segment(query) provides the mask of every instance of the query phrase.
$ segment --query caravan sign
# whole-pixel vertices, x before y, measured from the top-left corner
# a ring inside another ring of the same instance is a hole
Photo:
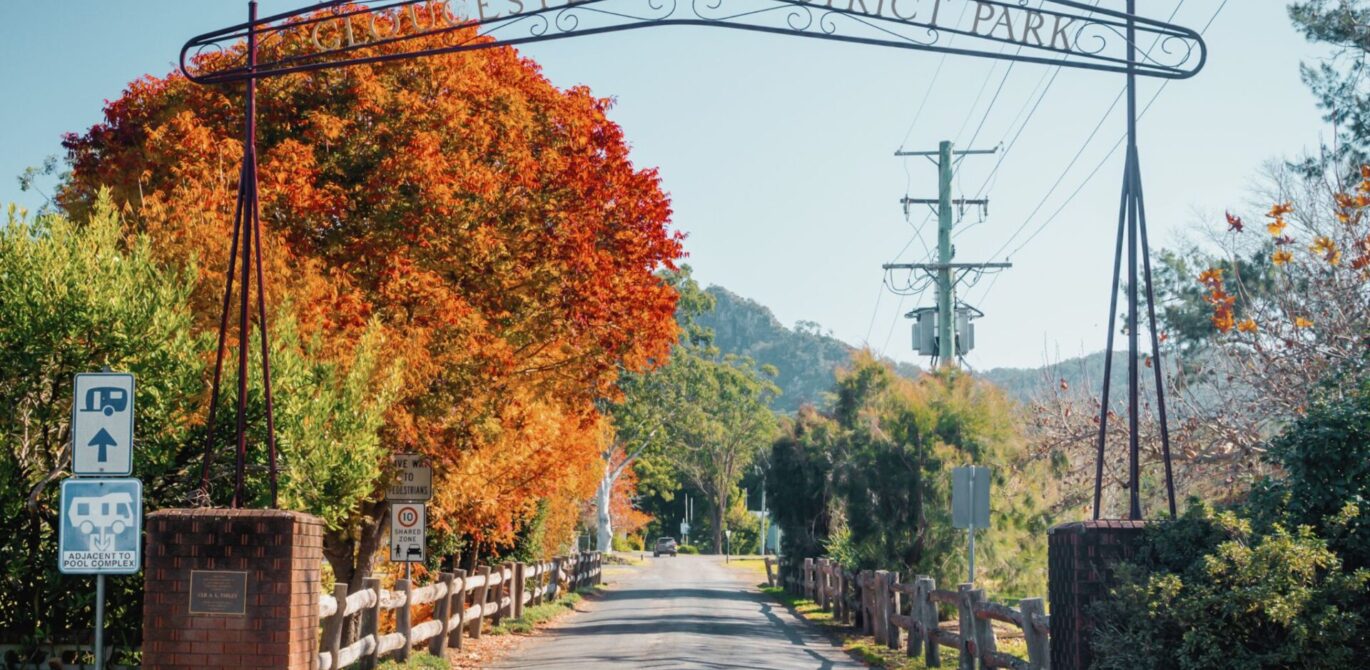
[[[71,425],[72,445],[72,472],[77,476],[122,476],[131,474],[134,427],[134,376],[127,373],[84,373],[75,375]]]
[[[138,479],[86,479],[73,478],[63,481],[61,488],[61,522],[59,528],[59,571],[66,574],[133,574],[138,572],[141,564],[142,487]]]

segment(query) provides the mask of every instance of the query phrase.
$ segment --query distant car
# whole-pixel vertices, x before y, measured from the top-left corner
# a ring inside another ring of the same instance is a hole
[[[677,544],[673,537],[662,537],[657,540],[654,549],[654,557],[658,557],[664,554],[668,554],[673,557],[677,556]]]

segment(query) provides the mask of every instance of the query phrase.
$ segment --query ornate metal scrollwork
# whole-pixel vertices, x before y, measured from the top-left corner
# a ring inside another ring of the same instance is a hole
[[[1174,79],[1194,76],[1205,64],[1208,50],[1199,33],[1180,26],[1086,5],[1070,0],[974,0],[689,0],[465,0],[467,12],[455,12],[451,0],[334,0],[195,37],[182,48],[181,68],[190,79],[203,83],[222,83],[305,71],[667,25],[709,26],[899,48],[940,52]],[[261,45],[257,67],[249,70],[240,42],[252,28]],[[303,31],[309,50],[270,48],[292,31]],[[1135,60],[1129,63],[1130,35],[1136,36]]]

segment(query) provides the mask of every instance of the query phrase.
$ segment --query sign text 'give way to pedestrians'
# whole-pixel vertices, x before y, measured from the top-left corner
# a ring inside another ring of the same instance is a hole
[[[432,468],[425,457],[419,454],[394,454],[391,458],[392,469],[394,473],[394,478],[388,488],[386,499],[390,501],[417,502],[426,502],[432,499]]]

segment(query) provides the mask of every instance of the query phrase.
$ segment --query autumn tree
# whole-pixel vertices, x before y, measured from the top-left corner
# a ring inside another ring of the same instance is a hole
[[[663,360],[675,338],[675,291],[655,274],[682,254],[678,236],[668,231],[669,206],[655,172],[633,167],[620,128],[606,117],[610,104],[582,88],[559,90],[510,47],[288,76],[258,84],[258,140],[269,301],[297,323],[299,340],[350,370],[358,341],[384,342],[386,360],[402,361],[402,377],[377,434],[384,451],[428,454],[436,465],[435,529],[464,548],[466,561],[508,545],[545,500],[548,550],[568,538],[581,501],[594,493],[605,433],[595,399],[614,396],[616,376]],[[153,241],[156,254],[176,267],[196,267],[192,299],[197,330],[216,328],[240,151],[242,86],[198,86],[174,74],[139,79],[106,107],[104,121],[66,140],[72,172],[57,199],[69,213],[88,212],[103,185]],[[379,485],[375,484],[325,541],[326,553],[338,577],[357,586],[369,568],[384,527]],[[308,31],[298,29],[263,47],[267,55],[308,48]],[[403,48],[434,46],[460,35],[407,42]],[[360,49],[358,55],[378,54],[401,46],[383,43]]]

